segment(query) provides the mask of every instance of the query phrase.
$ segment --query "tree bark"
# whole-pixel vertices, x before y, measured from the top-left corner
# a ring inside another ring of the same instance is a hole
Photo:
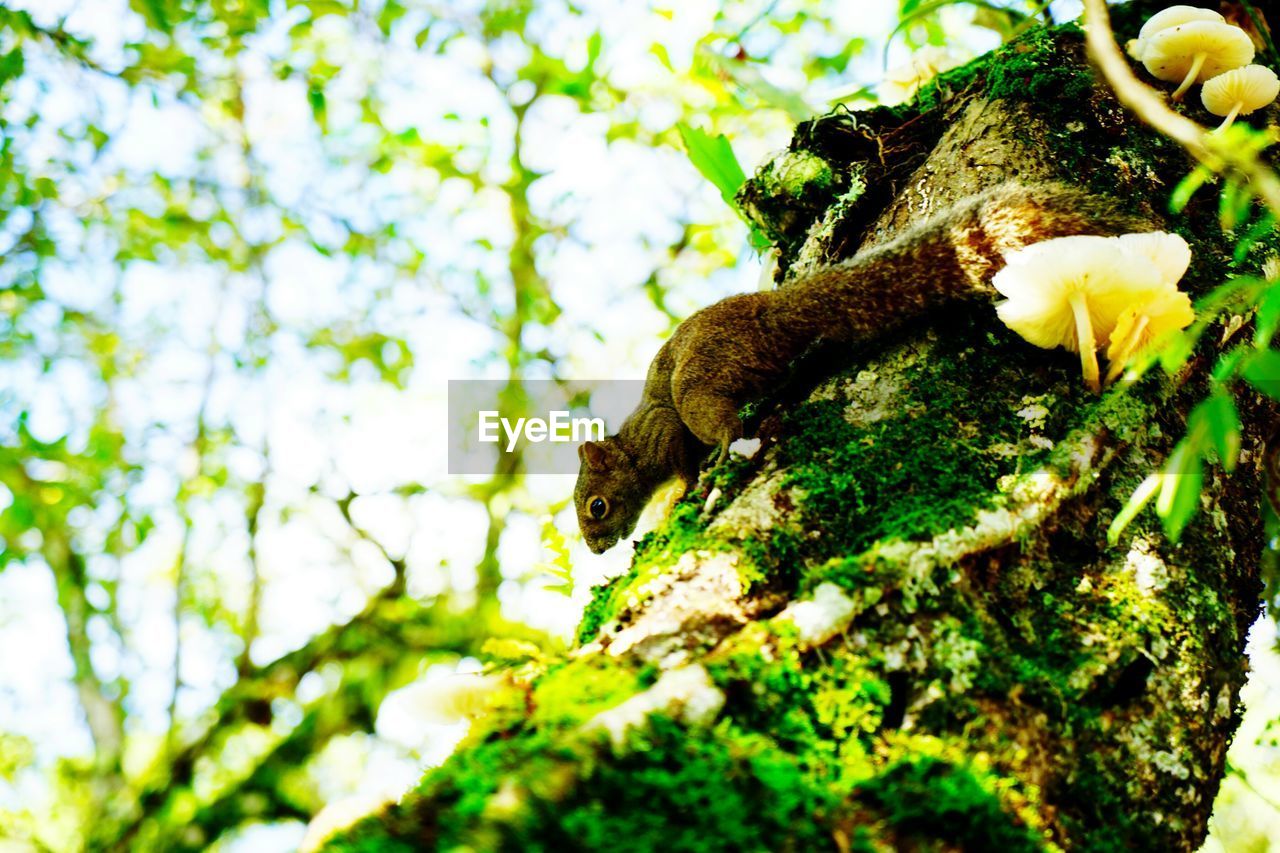
[[[1246,630],[1259,612],[1260,468],[1274,409],[1251,391],[1236,396],[1245,428],[1240,467],[1231,475],[1209,471],[1200,511],[1176,546],[1168,542],[1149,509],[1109,548],[1105,530],[1137,485],[1161,464],[1185,429],[1186,413],[1205,393],[1213,358],[1242,334],[1239,321],[1214,327],[1186,369],[1092,396],[1069,353],[1035,350],[1000,324],[990,304],[946,308],[862,352],[816,350],[775,398],[752,408],[762,450],[717,468],[638,549],[631,570],[596,593],[580,629],[580,645],[563,660],[514,663],[464,747],[397,805],[334,837],[328,849],[494,849],[1041,850],[1195,850],[1202,842],[1238,711]],[[843,258],[976,191],[1007,180],[1071,182],[1113,196],[1189,239],[1195,256],[1183,287],[1200,296],[1231,274],[1234,240],[1220,232],[1215,194],[1204,190],[1178,217],[1167,215],[1169,192],[1192,167],[1178,149],[1129,117],[1088,67],[1077,26],[1035,31],[926,87],[914,107],[834,114],[800,126],[790,149],[760,170],[740,199],[780,248],[780,286],[800,271]],[[1120,37],[1133,35],[1146,7],[1116,14]],[[1270,235],[1242,263],[1251,272],[1277,247]]]

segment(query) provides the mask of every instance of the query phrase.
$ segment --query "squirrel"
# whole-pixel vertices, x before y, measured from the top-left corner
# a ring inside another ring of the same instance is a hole
[[[999,185],[961,200],[885,243],[862,250],[844,262],[818,269],[780,289],[731,296],[696,312],[680,324],[652,361],[639,405],[614,435],[582,444],[574,500],[582,534],[593,553],[602,553],[632,532],[643,509],[660,486],[678,476],[687,489],[697,482],[701,462],[711,449],[718,448],[717,464],[726,460],[731,443],[743,436],[739,407],[762,396],[785,375],[791,362],[818,340],[853,343],[877,338],[927,311],[960,300],[995,296],[990,278],[1005,265],[1005,254],[1046,239],[1085,234],[1111,235],[1151,229],[1151,223],[1121,211],[1115,201],[1063,184],[1023,184],[1015,182]]]

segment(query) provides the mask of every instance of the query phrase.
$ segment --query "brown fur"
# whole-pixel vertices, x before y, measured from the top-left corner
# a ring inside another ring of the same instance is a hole
[[[641,402],[616,435],[580,447],[581,468],[574,492],[580,527],[591,549],[599,554],[632,532],[642,509],[659,485],[677,476],[692,485],[708,447],[718,448],[721,462],[742,432],[738,409],[773,388],[795,358],[819,338],[847,343],[873,339],[928,311],[961,299],[994,296],[990,278],[1004,265],[1004,254],[1042,240],[1079,234],[1111,234],[1150,229],[1150,225],[1118,212],[1114,203],[1068,186],[1003,184],[937,214],[893,240],[862,251],[846,262],[821,269],[780,290],[731,296],[693,314],[680,325],[651,363]],[[591,504],[601,497],[607,510],[602,518],[592,517]]]

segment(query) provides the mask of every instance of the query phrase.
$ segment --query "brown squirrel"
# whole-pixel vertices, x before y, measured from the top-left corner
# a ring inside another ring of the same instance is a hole
[[[582,444],[574,500],[582,533],[593,553],[602,553],[630,534],[653,493],[671,478],[680,477],[687,488],[697,481],[700,463],[710,448],[718,448],[721,463],[743,431],[738,412],[742,405],[763,395],[785,375],[790,362],[819,339],[849,343],[873,339],[917,316],[958,299],[994,296],[990,278],[1005,265],[1004,254],[1047,239],[1082,234],[1112,234],[1151,229],[1150,223],[1120,211],[1115,202],[1066,185],[1010,183],[973,195],[883,244],[863,250],[845,262],[819,269],[778,290],[731,296],[689,316],[661,348],[649,368],[641,402],[613,437]]]

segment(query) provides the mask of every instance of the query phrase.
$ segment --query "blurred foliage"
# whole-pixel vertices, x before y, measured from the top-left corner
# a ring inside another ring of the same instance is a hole
[[[0,614],[6,636],[62,618],[47,689],[67,710],[42,728],[37,694],[16,692],[0,738],[0,778],[21,796],[0,799],[0,838],[42,849],[201,849],[252,824],[306,821],[325,804],[357,789],[360,774],[339,785],[324,758],[336,743],[360,744],[357,764],[389,752],[411,769],[424,753],[369,736],[385,697],[438,665],[477,656],[492,635],[545,648],[562,641],[505,617],[497,593],[527,588],[554,596],[573,587],[565,516],[541,533],[539,519],[563,508],[528,487],[516,459],[482,480],[451,481],[422,461],[398,467],[362,446],[406,439],[378,432],[379,411],[429,411],[449,375],[501,376],[516,397],[523,378],[577,370],[584,345],[601,351],[608,330],[576,296],[580,283],[555,272],[566,251],[601,269],[620,247],[635,268],[609,272],[604,308],[638,297],[666,331],[702,293],[668,302],[674,279],[701,280],[743,256],[742,227],[711,203],[681,151],[680,125],[783,142],[790,122],[764,69],[775,64],[792,83],[841,74],[862,43],[841,36],[829,4],[679,8],[507,0],[443,3],[414,0],[71,0],[0,4],[0,580],[34,579],[21,604]],[[561,144],[646,158],[650,174],[675,173],[669,200],[621,239],[592,228],[599,209],[547,154]],[[549,560],[512,565],[507,551],[536,555],[545,538]],[[611,21],[627,17],[648,27],[639,38]]]
[[[1038,2],[901,2],[879,37],[850,30],[864,12],[833,1],[703,3],[534,0],[35,0],[0,3],[0,586],[0,633],[32,645],[24,678],[0,682],[8,700],[0,724],[0,844],[35,849],[208,849],[274,824],[299,828],[326,805],[363,790],[388,760],[411,769],[447,751],[448,733],[433,731],[411,746],[378,731],[383,699],[440,666],[534,659],[563,640],[530,616],[584,582],[572,563],[577,530],[562,495],[527,482],[510,456],[486,478],[450,479],[424,458],[444,444],[431,417],[447,377],[498,377],[516,399],[526,378],[590,373],[651,348],[685,313],[741,283],[717,275],[751,257],[747,229],[717,199],[838,87],[866,101],[882,68],[879,49],[951,43],[957,25],[1007,38],[1047,13]]]

